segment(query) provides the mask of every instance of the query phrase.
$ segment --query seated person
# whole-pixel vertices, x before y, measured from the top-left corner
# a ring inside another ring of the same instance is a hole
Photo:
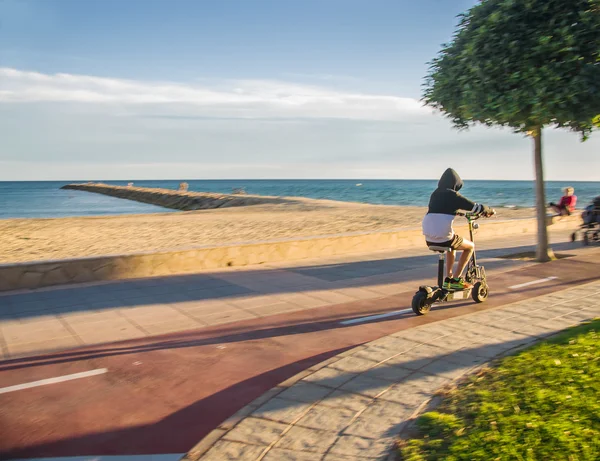
[[[552,202],[548,205],[560,216],[568,216],[572,214],[575,209],[575,207],[577,200],[577,196],[574,195],[574,187],[568,187],[564,189],[565,196],[563,196],[558,204]]]
[[[495,213],[487,206],[475,203],[458,193],[464,184],[454,169],[449,168],[443,174],[438,184],[438,188],[431,194],[428,211],[422,222],[422,229],[428,246],[434,246],[449,247],[446,256],[446,266],[447,276],[442,287],[460,290],[473,287],[461,277],[474,250],[474,243],[455,234],[453,224],[456,214],[460,210],[476,213],[482,213],[489,217]],[[453,270],[456,250],[462,250],[462,254],[455,274]]]

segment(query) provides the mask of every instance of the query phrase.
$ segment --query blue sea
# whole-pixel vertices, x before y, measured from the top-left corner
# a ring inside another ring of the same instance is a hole
[[[436,186],[438,180],[187,180],[192,191],[231,193],[234,188],[244,188],[248,194],[279,196],[293,196],[375,204],[426,206],[430,195]],[[96,194],[78,191],[60,190],[61,186],[70,183],[66,182],[0,182],[0,219],[13,218],[46,218],[76,216],[90,216],[176,212],[164,208]],[[461,193],[475,201],[497,207],[532,207],[534,203],[534,183],[527,181],[485,181],[467,180]],[[558,201],[562,194],[562,188],[568,185],[573,186],[578,197],[578,207],[583,207],[596,196],[600,195],[600,182],[547,182],[547,201]],[[134,182],[135,186],[177,189],[180,180],[143,180]],[[109,184],[127,185],[127,181],[102,181]]]

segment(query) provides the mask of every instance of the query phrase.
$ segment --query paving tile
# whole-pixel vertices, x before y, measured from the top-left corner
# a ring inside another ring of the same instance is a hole
[[[258,459],[261,454],[265,450],[266,446],[249,445],[244,443],[232,442],[231,441],[219,440],[205,455],[200,458],[201,461],[225,461],[254,460]]]
[[[364,412],[344,431],[344,434],[354,435],[367,438],[384,438],[396,436],[404,426],[407,420],[414,412],[414,408],[405,405],[382,400],[376,400],[372,405],[368,406]]]
[[[573,312],[579,309],[575,306],[568,304],[564,304],[552,306],[544,309],[544,314],[546,314],[548,318],[552,318],[562,316]]]
[[[198,321],[188,318],[178,318],[177,320],[167,321],[163,321],[152,324],[143,323],[139,325],[150,335],[159,335],[174,332],[192,330],[203,327],[204,325]]]
[[[354,355],[355,357],[370,360],[378,363],[382,361],[386,360],[398,354],[399,352],[385,348],[378,347],[369,343],[369,345],[360,351],[356,352]]]
[[[599,304],[595,306],[585,307],[582,310],[582,312],[588,313],[594,316],[600,316],[600,304]]]
[[[401,293],[405,290],[402,283],[383,283],[381,284],[369,286],[369,290],[370,290],[385,296],[390,296]]]
[[[476,331],[471,331],[464,329],[468,326],[463,325],[463,330],[458,338],[468,342],[475,346],[488,345],[502,343],[503,340],[480,333]],[[439,342],[431,343],[443,348],[443,344],[446,343],[450,344],[454,341],[452,336],[448,336],[443,338],[439,338]]]
[[[422,343],[426,340],[430,341],[438,338],[445,335],[440,334],[439,330],[431,330],[431,332],[424,328],[420,328],[414,329],[403,330],[392,335],[394,337],[418,343]]]
[[[417,388],[416,386],[409,383],[401,383],[391,388],[380,396],[378,400],[383,400],[401,404],[411,408],[416,409],[425,402],[431,399],[434,394],[435,390],[422,390]]]
[[[450,362],[443,359],[435,361],[424,367],[420,370],[421,372],[443,377],[451,380],[456,378],[466,373],[472,367]]]
[[[70,326],[85,344],[94,344],[121,340],[139,338],[147,335],[123,318],[116,320],[96,321],[98,322],[71,324]]]
[[[28,322],[23,324],[14,322],[10,323],[6,322],[1,325],[2,332],[5,340],[8,344],[17,343],[26,343],[51,340],[55,338],[68,337],[73,335],[64,325],[61,321],[55,318],[45,319],[46,320]]]
[[[349,302],[356,301],[356,298],[343,294],[333,290],[318,290],[310,293],[310,296],[321,300],[325,301],[330,304],[340,304]]]
[[[583,310],[579,311],[573,312],[564,316],[564,318],[568,320],[573,322],[573,324],[585,321],[593,320],[596,316],[591,312],[586,310]]]
[[[345,391],[359,394],[371,397],[375,397],[391,386],[391,382],[384,380],[371,378],[360,375],[343,385],[340,389]]]
[[[263,461],[315,461],[315,454],[313,453],[296,451],[280,449],[276,448],[272,448],[263,459]]]
[[[329,452],[333,455],[347,455],[357,457],[360,459],[367,459],[378,458],[389,455],[395,443],[395,438],[381,439],[375,439],[359,437],[351,435],[343,435],[337,439]]]
[[[323,399],[320,404],[326,406],[344,408],[346,408],[357,412],[362,410],[373,401],[370,397],[369,397],[340,390],[336,390]]]
[[[195,315],[191,313],[192,316],[206,325],[214,325],[235,322],[245,320],[253,319],[257,318],[257,316],[249,312],[241,310],[237,310],[233,311],[229,311],[220,313],[205,315]]]
[[[367,347],[355,353],[353,356],[378,362],[382,362],[398,355],[406,352],[419,345],[413,342],[401,340],[396,338],[389,338],[398,342],[397,347],[390,341],[383,343],[376,342],[372,343],[369,343]]]
[[[596,307],[600,305],[597,295],[593,297],[585,298],[578,299],[570,305],[575,306],[581,308],[592,307]]]
[[[333,389],[301,381],[279,394],[280,398],[309,403],[317,402],[325,397],[332,392]]]
[[[295,425],[315,429],[333,431],[340,431],[350,424],[351,420],[355,416],[356,411],[346,408],[334,407],[322,404],[318,404],[310,409],[307,414],[302,417]]]
[[[260,296],[253,296],[241,297],[228,301],[231,305],[240,308],[245,309],[258,308],[276,304],[282,301],[281,297],[274,295],[264,295]]]
[[[502,326],[505,328],[511,328],[515,331],[524,335],[542,337],[546,336],[552,333],[553,330],[543,325],[526,323],[526,322],[522,320],[520,321],[511,322],[507,322]]]
[[[100,310],[81,312],[77,312],[71,313],[61,314],[61,318],[69,324],[90,323],[101,321],[111,321],[120,318],[117,308],[113,310]]]
[[[336,290],[340,293],[353,298],[361,300],[373,299],[382,297],[382,294],[368,289],[362,288],[353,287],[349,287]]]
[[[251,416],[255,417],[262,418],[282,423],[291,424],[310,408],[311,404],[288,400],[277,397],[270,400],[253,412]]]
[[[573,325],[573,322],[567,318],[563,317],[551,319],[534,319],[535,325],[539,325],[549,329],[549,331],[553,331],[557,333]]]
[[[444,350],[447,353],[451,353],[465,347],[475,346],[477,344],[473,338],[466,338],[462,335],[450,335],[443,337],[437,338],[430,341],[426,341],[425,344],[429,344]]]
[[[309,452],[324,453],[335,443],[337,436],[336,432],[325,431],[294,426],[279,440],[275,446],[277,448],[299,451]]]
[[[585,294],[579,293],[573,290],[565,290],[563,291],[555,292],[548,296],[548,298],[553,304],[566,301],[574,301],[586,295]]]
[[[406,339],[402,339],[394,336],[387,336],[369,343],[369,346],[374,347],[380,348],[387,349],[395,353],[399,353],[407,351],[416,347],[421,343],[417,342]]]
[[[355,373],[350,373],[330,367],[328,366],[317,371],[303,378],[304,381],[335,389],[341,386],[358,375]]]
[[[512,319],[518,319],[521,317],[516,313],[500,309],[498,310],[493,310],[475,313],[468,316],[466,320],[476,323],[486,325],[499,326],[503,325],[508,322],[509,324]]]
[[[455,351],[444,357],[445,361],[457,364],[463,366],[467,366],[471,367],[479,365],[483,363],[487,360],[485,357],[480,356],[473,353],[468,348],[464,348],[459,350]]]
[[[538,310],[544,308],[541,306],[533,307],[526,301],[522,302],[507,305],[502,307],[503,311],[513,312],[513,313],[521,315],[528,315]]]
[[[222,300],[216,300],[200,300],[181,302],[169,305],[181,312],[183,312],[194,317],[200,317],[208,315],[240,310],[240,307],[230,302]]]
[[[289,293],[281,295],[275,295],[280,300],[289,303],[295,304],[303,308],[316,308],[325,306],[331,304],[327,301],[311,296],[309,291],[309,293]]]
[[[326,454],[322,461],[362,461],[367,458],[362,457],[362,458],[357,457],[353,456],[347,456],[338,454],[334,454],[330,453],[331,454]],[[371,459],[376,459],[374,458],[368,458]]]
[[[157,323],[162,321],[182,319],[186,318],[179,311],[168,305],[144,305],[146,306],[133,307],[121,309],[119,311],[121,315],[133,320],[140,325]]]
[[[438,358],[443,356],[446,351],[439,355],[424,351],[422,353],[418,348],[397,356],[385,362],[387,364],[393,366],[397,366],[411,370],[418,370],[432,362]]]
[[[79,346],[80,344],[75,337],[71,336],[66,337],[62,337],[49,340],[39,341],[24,343],[7,343],[7,347],[10,358],[13,358],[25,355],[31,355],[38,353],[54,351],[67,349]]]
[[[364,376],[376,379],[380,379],[395,382],[399,381],[405,378],[410,375],[414,371],[409,369],[396,366],[385,363],[377,366],[363,373],[363,377]]]
[[[417,372],[404,381],[391,387],[384,393],[380,397],[379,399],[391,401],[402,404],[408,407],[413,407],[420,404],[429,398],[442,387],[451,383],[450,379],[444,377],[431,375],[419,372]]]
[[[502,343],[486,345],[482,345],[467,349],[466,348],[466,353],[489,359],[493,358],[506,352],[512,349],[517,346],[515,343],[509,342],[511,343]]]
[[[336,369],[351,373],[361,373],[374,367],[378,362],[358,357],[352,356],[348,356],[341,359],[330,365],[330,368]]]
[[[502,329],[500,325],[497,327],[486,325],[477,324],[473,322],[468,321],[466,325],[463,326],[467,329],[475,330],[478,334],[488,335],[491,337],[504,341],[521,340],[524,336],[524,335],[513,331],[509,329]]]
[[[252,417],[249,417],[243,420],[230,431],[222,437],[229,441],[234,441],[266,446],[276,441],[281,435],[288,425]]]
[[[244,309],[247,311],[259,317],[273,315],[281,313],[297,311],[303,309],[299,305],[286,302],[278,302],[278,303],[266,305],[266,306]]]

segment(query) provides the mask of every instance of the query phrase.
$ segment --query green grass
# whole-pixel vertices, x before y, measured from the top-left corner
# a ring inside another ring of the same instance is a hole
[[[570,329],[553,339],[501,360],[497,366],[483,371],[446,395],[440,407],[419,417],[416,423],[416,438],[399,443],[400,459],[404,461],[511,460],[536,461],[600,461],[600,319],[591,323]]]

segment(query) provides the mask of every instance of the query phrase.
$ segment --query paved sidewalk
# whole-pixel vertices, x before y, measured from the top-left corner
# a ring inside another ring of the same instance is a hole
[[[175,277],[163,277],[80,286],[60,287],[25,293],[0,294],[0,360],[94,344],[149,337],[156,335],[201,328],[361,300],[373,300],[414,289],[416,280],[435,279],[436,257],[422,247],[412,251],[400,250],[241,268]],[[526,235],[479,242],[480,258],[489,270],[503,271],[523,266],[524,262],[496,258],[501,255],[523,251],[534,242],[535,236]],[[592,250],[583,248],[580,244],[562,243],[570,254]],[[569,236],[562,231],[552,234],[554,242],[565,242]]]
[[[223,423],[188,453],[184,460],[219,461],[234,460],[263,461],[332,461],[378,459],[393,459],[392,448],[397,437],[437,391],[492,359],[556,333],[570,326],[600,316],[600,282],[596,282],[532,299],[399,332],[353,349],[311,368],[274,388]]]

